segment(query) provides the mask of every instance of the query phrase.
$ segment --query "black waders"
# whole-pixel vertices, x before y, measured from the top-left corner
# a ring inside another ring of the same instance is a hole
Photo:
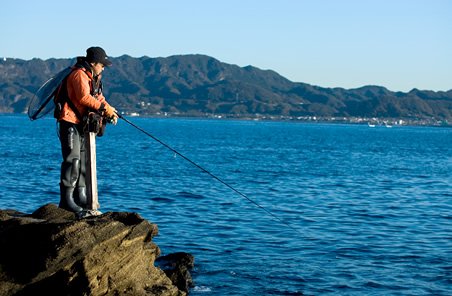
[[[59,206],[64,209],[77,213],[83,211],[87,202],[85,184],[85,156],[84,137],[82,127],[74,124],[62,121],[60,123],[60,138],[62,150],[63,161],[61,167],[61,172],[60,195],[61,197]]]

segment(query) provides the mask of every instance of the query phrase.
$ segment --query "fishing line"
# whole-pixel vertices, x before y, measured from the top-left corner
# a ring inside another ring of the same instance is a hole
[[[212,177],[226,186],[258,207],[263,210],[270,215],[275,218],[283,224],[290,228],[305,238],[313,241],[313,238],[308,237],[292,226],[259,204],[250,198],[221,179],[199,165],[182,154],[163,142],[128,120],[121,115],[117,113],[118,117],[145,134],[153,139],[170,150],[195,166]]]

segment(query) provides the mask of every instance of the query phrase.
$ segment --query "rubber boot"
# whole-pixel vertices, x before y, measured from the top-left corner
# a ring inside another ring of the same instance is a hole
[[[87,206],[87,201],[86,188],[84,187],[77,187],[74,196],[74,200],[77,205],[83,208],[86,208]]]
[[[60,185],[60,202],[59,207],[76,213],[80,212],[84,209],[83,208],[77,205],[74,201],[73,197],[75,188],[73,187],[67,187],[61,184]]]

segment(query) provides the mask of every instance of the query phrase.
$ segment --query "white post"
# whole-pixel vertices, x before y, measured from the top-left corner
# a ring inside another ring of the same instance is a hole
[[[97,177],[96,158],[96,142],[95,144],[96,133],[90,132],[85,133],[85,142],[86,164],[86,174],[85,178],[86,180],[87,208],[90,210],[97,210],[99,205],[98,202]]]

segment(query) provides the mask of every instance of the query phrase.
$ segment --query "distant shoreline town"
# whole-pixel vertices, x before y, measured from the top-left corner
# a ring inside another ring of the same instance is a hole
[[[121,112],[121,114],[125,116],[136,117],[171,118],[211,119],[224,120],[272,121],[287,121],[294,122],[317,123],[357,124],[366,125],[370,127],[376,127],[380,126],[389,128],[395,126],[433,126],[452,127],[452,124],[446,120],[439,120],[434,118],[428,119],[424,119],[414,118],[410,119],[388,118],[379,118],[373,117],[369,118],[365,117],[329,117],[307,116],[273,116],[258,114],[252,116],[248,115],[244,116],[227,114],[206,114],[203,116],[191,116],[183,113],[159,112],[152,114],[147,113],[141,114],[134,112]]]

